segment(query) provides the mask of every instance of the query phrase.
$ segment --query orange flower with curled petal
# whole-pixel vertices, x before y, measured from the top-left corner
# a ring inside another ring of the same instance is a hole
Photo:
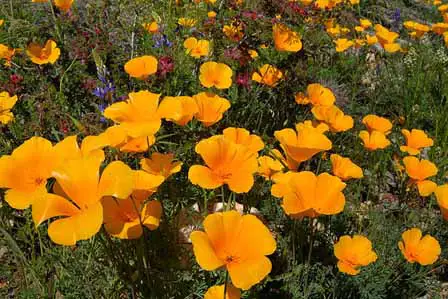
[[[193,116],[198,112],[198,108],[196,102],[192,97],[186,96],[179,96],[175,97],[164,97],[160,104],[159,109],[160,116],[181,126],[184,126],[193,119]]]
[[[316,106],[312,108],[312,113],[316,119],[327,124],[332,132],[343,132],[348,130],[352,128],[354,123],[353,119],[350,115],[345,115],[344,112],[334,105],[330,106]]]
[[[367,128],[369,132],[376,131],[383,133],[387,135],[391,132],[392,128],[392,124],[388,119],[374,115],[370,114],[372,115],[368,115],[363,118],[362,122]]]
[[[427,136],[425,132],[421,130],[416,129],[412,129],[411,131],[405,129],[401,130],[406,139],[406,145],[404,146],[400,146],[400,150],[403,152],[406,152],[411,155],[416,155],[420,154],[420,150],[425,147],[429,147],[433,145],[433,140]]]
[[[112,196],[118,198],[127,198],[132,191],[134,180],[132,170],[126,165],[119,161],[112,162],[105,168],[100,179],[99,170],[102,160],[97,157],[86,157],[88,158],[75,159],[67,161],[58,169],[53,172],[53,174],[61,191],[59,195],[53,194],[48,194],[42,199],[33,203],[32,208],[32,216],[36,226],[51,218],[63,216],[63,218],[58,219],[49,224],[48,230],[48,234],[50,238],[54,243],[62,245],[75,245],[77,241],[89,239],[99,231],[103,222],[103,211],[101,203],[101,198],[105,196]]]
[[[104,112],[105,117],[114,121],[124,130],[127,136],[134,138],[145,136],[154,135],[159,129],[161,125],[161,117],[158,111],[159,100],[160,94],[152,93],[146,90],[129,93],[129,97],[127,100],[115,103],[106,108]]]
[[[345,38],[341,38],[334,41],[336,46],[336,52],[343,52],[354,46],[354,42]]]
[[[273,25],[273,36],[275,47],[278,51],[282,51],[297,52],[302,49],[302,43],[300,39],[300,36],[285,25],[283,24],[277,23]]]
[[[206,189],[214,189],[226,183],[232,191],[238,193],[246,193],[252,188],[254,181],[253,175],[257,170],[258,166],[257,159],[257,154],[251,151],[248,147],[237,144],[229,140],[225,136],[219,135],[200,141],[196,146],[195,150],[204,160],[206,166],[198,165],[194,165],[190,167],[188,175],[189,180],[194,184]]]
[[[227,139],[233,142],[244,146],[254,153],[257,153],[265,147],[264,143],[260,137],[256,135],[252,134],[244,128],[236,128],[230,127],[223,130],[223,136]]]
[[[437,186],[434,182],[426,179],[433,176],[437,174],[438,170],[435,164],[427,160],[419,160],[417,157],[409,156],[402,159],[405,166],[406,171],[408,175],[411,179],[411,183],[416,185],[421,196],[428,196],[433,193]]]
[[[75,0],[54,0],[54,3],[57,8],[65,12],[67,12],[71,7],[74,1]]]
[[[428,32],[431,28],[429,26],[412,21],[407,21],[403,23],[403,24],[405,28],[412,31],[411,35],[412,35],[418,38],[422,38],[424,34]]]
[[[441,35],[448,31],[448,23],[436,23],[432,25],[432,31],[437,34]]]
[[[360,267],[369,265],[377,260],[377,255],[372,248],[372,244],[369,239],[363,236],[359,235],[354,235],[353,238],[349,236],[342,236],[339,240],[334,246],[334,253],[338,260],[337,264],[339,271],[351,275],[357,275],[360,271]]]
[[[443,218],[446,220],[448,220],[448,184],[444,184],[446,185],[439,186],[436,188],[434,192],[437,200],[437,202],[441,210]]]
[[[379,24],[378,24],[374,26],[376,37],[377,37],[379,42],[386,51],[390,52],[394,49],[398,47],[398,49],[400,48],[399,44],[395,43],[395,41],[399,36],[399,34],[388,30],[388,29]]]
[[[157,71],[158,63],[157,59],[153,56],[146,55],[144,56],[137,57],[130,60],[124,65],[124,69],[127,74],[131,77],[139,79],[145,79],[149,76],[155,74]]]
[[[295,99],[296,103],[302,105],[311,104],[314,106],[320,106],[318,105],[327,106],[332,106],[336,100],[334,94],[330,89],[325,87],[320,84],[315,83],[307,85],[307,93],[306,97],[303,93],[297,93]]]
[[[43,47],[36,43],[32,43],[27,46],[26,52],[29,57],[33,63],[40,65],[49,63],[54,64],[60,56],[60,50],[57,46],[56,42],[52,40],[48,40]]]
[[[106,231],[113,236],[122,239],[137,239],[142,235],[143,231],[142,225],[153,231],[158,228],[162,212],[162,206],[160,202],[156,200],[152,200],[146,203],[145,201],[157,188],[165,179],[163,176],[150,174],[143,171],[134,171],[134,190],[128,198],[124,199],[117,199],[108,196],[101,199],[103,210],[103,220]]]
[[[385,134],[381,132],[377,131],[371,131],[371,132],[363,130],[359,134],[360,139],[363,141],[363,144],[366,149],[372,151],[380,149],[384,149],[390,145],[390,140],[387,139]]]
[[[218,285],[210,287],[204,295],[204,299],[236,299],[240,299],[241,297],[241,293],[239,289],[235,288],[232,284],[228,284],[226,289],[224,284],[222,285]],[[225,297],[225,298],[224,297],[224,292],[226,292]]]
[[[170,153],[169,154],[165,154],[154,152],[150,158],[144,158],[140,160],[141,169],[153,175],[160,175],[167,179],[167,178],[176,173],[180,172],[183,163],[179,161],[174,161],[174,154]]]
[[[361,168],[354,163],[348,158],[345,158],[341,156],[336,154],[331,154],[330,158],[332,165],[332,173],[343,180],[343,181],[348,180],[354,178],[358,179],[363,177],[363,172]]]
[[[332,148],[332,143],[323,133],[321,127],[315,128],[310,123],[298,124],[296,126],[296,131],[292,129],[283,129],[274,133],[275,138],[280,142],[282,148],[289,157],[298,163],[308,160],[317,153],[328,150]]]
[[[198,111],[195,115],[196,119],[200,121],[203,125],[207,127],[212,125],[216,123],[222,119],[223,113],[227,111],[231,106],[230,102],[226,99],[212,93],[202,92],[193,96],[197,106]]]
[[[225,89],[229,88],[232,84],[232,75],[233,73],[231,68],[225,64],[210,61],[203,63],[200,67],[200,74],[199,78],[202,86],[207,87],[205,88],[215,87],[218,89]]]
[[[50,141],[40,137],[32,137],[14,150],[11,155],[5,155],[0,158],[0,188],[7,188],[4,198],[7,203],[13,208],[22,210],[28,208],[34,202],[41,200],[47,193],[46,187],[47,179],[51,177],[57,162],[54,158],[54,149]]]
[[[155,143],[156,138],[152,135],[148,135],[150,136],[143,136],[134,138],[127,136],[125,138],[123,142],[119,146],[115,146],[122,152],[133,153],[138,153],[147,152],[151,146]]]
[[[280,161],[270,156],[262,156],[257,159],[259,164],[258,171],[257,169],[257,174],[258,174],[268,180],[269,180],[278,173],[279,173],[286,167]]]
[[[314,173],[307,171],[301,172],[290,172],[275,177],[275,183],[271,189],[271,194],[276,197],[283,198],[282,206],[286,214],[293,218],[314,217],[321,215],[332,215],[337,214],[343,211],[345,204],[345,197],[342,191],[346,185],[337,177],[327,173],[323,173],[317,176]]]
[[[199,58],[203,56],[208,56],[209,54],[209,44],[210,44],[208,40],[198,40],[194,37],[190,37],[184,41],[184,48],[186,48],[186,53],[191,56],[195,58]]]
[[[205,232],[199,231],[192,232],[190,236],[193,244],[194,254],[199,265],[204,269],[208,271],[212,271],[221,267],[225,267],[229,273],[233,285],[238,288],[245,290],[249,289],[254,285],[258,283],[268,275],[272,269],[272,265],[270,261],[266,256],[274,253],[276,247],[276,243],[268,228],[254,215],[242,215],[236,211],[228,211],[221,213],[215,213],[207,216],[203,223]]]
[[[422,233],[420,229],[416,228],[413,228],[406,231],[402,234],[402,241],[398,241],[398,246],[403,255],[408,262],[412,263],[416,262],[423,266],[432,264],[436,262],[441,252],[441,248],[439,242],[433,237],[429,235],[425,235],[422,239]]]
[[[278,69],[274,66],[269,64],[266,64],[259,68],[258,72],[254,72],[252,75],[252,80],[262,84],[269,85],[267,86],[273,87],[277,85],[279,81],[283,78],[283,73]]]
[[[15,96],[9,96],[9,92],[0,92],[0,123],[3,124],[7,124],[13,120],[14,116],[11,110],[17,102],[18,98],[15,94]]]

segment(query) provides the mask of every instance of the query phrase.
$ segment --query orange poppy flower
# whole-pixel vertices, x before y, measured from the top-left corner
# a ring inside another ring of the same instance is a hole
[[[343,211],[345,204],[345,197],[342,191],[346,185],[337,177],[327,173],[323,173],[317,176],[314,173],[307,171],[301,172],[290,172],[275,177],[275,183],[271,189],[271,194],[276,197],[283,198],[282,206],[286,214],[293,218],[316,217],[322,214],[327,215],[337,214]]]
[[[156,200],[152,200],[146,203],[145,201],[157,188],[165,179],[163,176],[150,174],[143,171],[134,171],[134,190],[128,198],[124,199],[116,199],[112,197],[103,197],[101,201],[103,208],[103,220],[106,231],[113,236],[122,239],[137,239],[142,235],[143,231],[142,225],[151,230],[157,229],[159,225],[162,212],[162,206],[160,202]]]
[[[273,25],[273,36],[275,47],[278,51],[282,51],[297,52],[302,49],[302,43],[300,39],[300,36],[285,25],[283,24],[277,23]]]
[[[239,144],[244,146],[248,148],[252,153],[257,153],[265,147],[264,143],[260,137],[256,135],[252,134],[244,128],[236,128],[230,127],[223,130],[223,136],[227,139],[235,143],[235,144]]]
[[[388,30],[388,29],[379,24],[378,24],[374,26],[375,32],[376,37],[377,37],[380,44],[381,44],[385,51],[390,52],[392,53],[397,51],[401,48],[399,44],[394,42],[399,36],[399,34]]]
[[[105,117],[114,121],[125,131],[126,135],[133,138],[145,136],[154,135],[159,129],[161,125],[161,118],[158,111],[158,107],[160,94],[152,93],[146,90],[129,93],[129,97],[127,100],[115,103],[106,108],[104,112]]]
[[[367,19],[360,19],[360,26],[364,28],[365,29],[367,29],[371,27],[372,25],[371,21]]]
[[[198,109],[198,111],[195,116],[203,125],[207,127],[212,125],[216,123],[222,119],[223,113],[227,111],[231,106],[230,102],[226,99],[212,93],[202,92],[192,97],[195,101]]]
[[[188,175],[190,181],[194,184],[207,189],[214,189],[223,185],[227,184],[231,190],[237,193],[246,193],[252,188],[254,181],[253,175],[257,170],[258,166],[257,159],[257,154],[253,153],[248,147],[236,144],[221,135],[202,140],[196,145],[195,150],[203,159],[207,166],[198,165],[194,165],[190,167]]]
[[[304,124],[296,124],[296,131],[289,128],[274,132],[275,138],[279,141],[285,153],[292,159],[298,163],[308,160],[316,154],[322,151],[330,150],[332,147],[332,143],[323,133],[321,128],[315,128],[309,123]]]
[[[336,100],[334,95],[332,91],[325,87],[320,84],[315,83],[307,85],[307,93],[306,97],[303,93],[296,94],[295,99],[297,104],[305,105],[310,103],[314,106],[332,106]]]
[[[363,130],[359,134],[360,139],[363,141],[363,144],[366,149],[372,151],[380,149],[384,149],[390,145],[390,140],[387,139],[385,134],[381,132],[377,131],[371,131],[371,132]]]
[[[35,225],[39,225],[48,219],[60,216],[66,216],[50,223],[48,230],[48,234],[51,240],[57,244],[64,245],[75,245],[77,241],[89,239],[99,231],[103,222],[103,211],[101,203],[101,198],[105,196],[113,196],[117,198],[127,198],[132,191],[134,180],[132,170],[126,165],[120,161],[116,161],[109,164],[103,172],[100,179],[99,170],[102,161],[96,157],[87,157],[87,158],[68,160],[58,169],[53,172],[53,175],[56,179],[59,189],[53,190],[59,194],[49,194],[44,198],[33,203],[32,210],[32,215]]]
[[[190,122],[195,114],[198,113],[198,108],[195,101],[192,97],[186,96],[178,96],[176,97],[164,97],[160,104],[159,109],[159,113],[161,117],[173,122],[181,126],[185,126],[189,122]]]
[[[437,34],[441,35],[448,31],[448,23],[436,23],[432,25],[432,31]]]
[[[378,43],[378,38],[374,35],[366,35],[366,41],[368,45],[373,45],[377,43]]]
[[[357,275],[360,271],[360,267],[369,265],[377,260],[377,255],[373,250],[371,241],[365,237],[361,235],[354,235],[353,238],[349,236],[342,236],[339,240],[334,246],[334,253],[338,260],[337,264],[339,271],[351,275]]]
[[[239,289],[235,288],[232,284],[228,284],[226,289],[224,285],[218,285],[210,287],[204,295],[204,299],[241,299],[241,293]],[[225,298],[224,297],[224,292],[225,290],[226,294]]]
[[[33,63],[40,65],[49,63],[54,64],[60,56],[60,50],[57,46],[56,42],[52,40],[48,40],[43,47],[37,43],[33,43],[29,44],[26,50],[27,55],[28,55]]]
[[[80,148],[78,145],[77,138],[76,134],[65,138],[54,146],[54,158],[58,165],[65,162],[67,160],[74,159],[78,159],[91,156],[96,157],[101,160],[104,160],[104,153],[102,149],[110,145],[109,141],[104,135],[94,136],[88,136],[83,139]]]
[[[146,56],[137,57],[130,60],[124,65],[125,72],[131,77],[139,79],[145,79],[149,76],[157,73],[158,63],[157,59],[153,56],[146,55]]]
[[[269,180],[276,174],[282,171],[285,167],[280,161],[270,156],[262,156],[257,159],[258,161],[259,166],[257,171],[257,175],[258,174],[268,180]]]
[[[274,253],[276,247],[276,243],[269,230],[255,215],[242,215],[236,211],[230,211],[221,213],[215,213],[207,216],[203,223],[205,232],[199,231],[192,232],[190,236],[193,244],[194,254],[199,265],[209,272],[224,266],[230,274],[231,281],[235,287],[245,290],[249,289],[254,285],[258,283],[270,273],[272,266],[270,260],[265,256]]]
[[[54,0],[54,3],[56,7],[62,11],[67,12],[71,7],[74,1],[75,0]]]
[[[431,28],[429,26],[412,21],[407,21],[403,23],[403,24],[405,28],[412,31],[411,35],[416,37],[417,38],[422,38],[424,34],[428,32]]]
[[[209,11],[207,14],[207,15],[209,19],[213,19],[216,18],[217,13],[214,11]]]
[[[199,78],[202,85],[207,88],[214,87],[221,89],[225,89],[229,88],[232,84],[232,75],[233,73],[231,68],[225,64],[221,63],[214,62],[206,62],[201,65],[200,70],[200,74]]]
[[[259,68],[258,72],[254,72],[252,75],[252,80],[262,84],[269,85],[267,86],[273,87],[277,85],[279,81],[283,78],[283,73],[278,69],[274,66],[269,64],[265,64],[260,68]]]
[[[421,196],[428,196],[435,191],[436,187],[437,187],[436,183],[426,179],[433,176],[437,174],[438,170],[435,164],[427,160],[419,160],[417,157],[409,156],[402,159],[405,166],[406,171],[408,175],[411,179],[411,183],[416,185]]]
[[[121,152],[139,153],[146,152],[148,151],[151,146],[155,143],[155,137],[153,136],[141,136],[143,137],[131,138],[127,138],[125,144],[121,145],[119,148]]]
[[[195,58],[199,58],[203,56],[208,56],[209,54],[209,41],[207,40],[198,40],[193,37],[189,37],[191,38],[186,39],[183,44],[186,49],[186,53],[191,56]]]
[[[444,184],[446,185],[439,186],[436,188],[434,192],[437,200],[437,202],[441,210],[443,218],[446,220],[448,220],[448,184]]]
[[[169,154],[165,154],[154,152],[150,158],[145,158],[140,160],[141,169],[153,175],[158,175],[162,176],[166,179],[172,175],[181,171],[181,166],[182,168],[183,163],[179,161],[174,162],[174,154],[170,153]]]
[[[353,128],[354,122],[352,117],[344,114],[344,112],[334,105],[330,106],[316,106],[312,108],[312,113],[316,119],[327,124],[332,132],[343,132]]]
[[[9,92],[0,92],[0,123],[3,124],[7,124],[13,120],[14,116],[11,110],[14,106],[18,99],[16,95],[14,96],[9,96]]]
[[[4,198],[7,203],[13,208],[22,210],[28,208],[33,202],[41,200],[47,192],[46,187],[47,179],[50,178],[56,164],[53,147],[50,141],[40,137],[32,137],[14,150],[11,155],[5,155],[0,158],[0,188],[7,188]]]
[[[336,154],[331,154],[330,158],[332,165],[332,173],[343,180],[344,181],[348,180],[353,178],[358,179],[363,177],[363,172],[361,168],[354,163],[348,158],[345,158],[341,156]]]
[[[5,45],[0,43],[0,59],[4,59],[5,61],[4,65],[8,67],[12,65],[11,64],[12,59],[16,52],[16,49],[12,48],[9,48],[9,47]]]
[[[433,237],[429,235],[425,235],[422,239],[422,233],[420,229],[416,228],[413,228],[406,231],[402,235],[402,241],[398,241],[398,246],[403,255],[408,262],[412,263],[416,262],[423,266],[432,264],[436,262],[441,252],[441,248],[439,242]]]
[[[383,133],[387,135],[391,132],[392,128],[392,124],[388,119],[374,115],[368,115],[363,118],[362,122],[367,128],[369,132],[376,131]]]
[[[420,154],[420,150],[425,147],[429,147],[433,145],[433,140],[427,136],[425,132],[421,130],[416,129],[412,129],[411,131],[405,129],[401,130],[406,139],[406,146],[400,146],[400,149],[402,152],[406,152],[410,155],[416,155]]]
[[[353,46],[354,46],[354,42],[345,38],[341,38],[334,41],[336,45],[336,52],[343,52],[347,50]]]
[[[150,33],[157,33],[159,30],[159,25],[157,24],[158,23],[154,21],[150,23],[143,23],[142,25],[144,29]]]

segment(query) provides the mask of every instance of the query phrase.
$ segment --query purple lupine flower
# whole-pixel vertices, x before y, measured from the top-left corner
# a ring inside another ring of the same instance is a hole
[[[398,8],[397,8],[392,15],[392,26],[395,30],[399,30],[399,26],[401,21],[401,10]]]
[[[169,41],[167,36],[164,34],[155,34],[157,35],[153,35],[153,39],[154,43],[155,43],[153,47],[157,48],[161,48],[167,46],[165,47],[170,47],[173,45],[171,41]]]

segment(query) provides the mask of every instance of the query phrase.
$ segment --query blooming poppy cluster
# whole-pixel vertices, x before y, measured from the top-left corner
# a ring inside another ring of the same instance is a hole
[[[163,220],[166,196],[161,196],[161,186],[171,178],[175,187],[183,177],[196,194],[205,194],[204,212],[188,235],[192,255],[202,270],[226,275],[225,282],[221,278],[203,294],[206,299],[236,299],[268,277],[273,268],[272,259],[279,245],[276,228],[254,211],[246,199],[261,186],[285,221],[309,223],[312,228],[323,219],[344,213],[354,200],[350,186],[362,188],[373,171],[365,166],[364,159],[377,159],[378,155],[395,156],[402,171],[398,174],[409,197],[430,197],[433,193],[443,218],[448,221],[448,184],[438,185],[438,168],[428,151],[438,140],[428,131],[413,127],[401,128],[385,116],[365,113],[362,117],[351,115],[332,85],[318,80],[299,83],[283,101],[301,112],[301,122],[286,122],[269,132],[223,121],[239,107],[237,85],[248,87],[251,79],[256,92],[248,88],[248,94],[255,99],[259,91],[273,94],[289,82],[290,70],[272,57],[280,56],[292,59],[308,55],[305,29],[278,16],[269,18],[258,12],[247,12],[222,19],[222,9],[215,0],[192,1],[208,9],[206,17],[176,16],[174,32],[180,36],[177,41],[170,42],[166,34],[171,29],[155,14],[138,22],[138,30],[147,37],[151,37],[158,51],[135,50],[120,63],[120,75],[126,78],[130,90],[120,97],[107,99],[100,109],[103,129],[94,134],[84,128],[79,135],[66,135],[56,141],[36,136],[29,138],[11,152],[0,157],[0,188],[4,189],[4,200],[12,209],[29,210],[35,227],[46,225],[49,239],[57,245],[74,246],[102,231],[115,239],[137,239],[158,229]],[[353,29],[337,22],[337,13],[360,3],[356,0],[289,0],[288,6],[304,9],[304,22],[325,24],[318,29],[330,36],[338,52],[372,46],[389,53],[407,51],[398,32],[365,18],[357,19]],[[331,237],[335,259],[334,268],[347,275],[357,275],[366,267],[383,258],[384,253],[375,250],[376,246],[361,230],[356,234]],[[14,57],[22,52],[37,70],[58,69],[65,54],[63,38],[56,37],[43,40],[36,38],[27,41],[23,50],[0,44],[0,57],[8,68],[15,67]],[[426,266],[436,263],[442,251],[439,241],[419,228],[404,230],[395,250],[408,262]],[[182,58],[194,67],[191,72],[195,88],[159,90],[160,74],[174,68],[173,60],[163,52],[175,44]],[[448,47],[448,4],[438,3],[437,8],[445,21],[431,25],[409,20],[402,24],[412,39],[421,39],[431,32],[443,36]],[[190,155],[193,161],[181,153],[160,153],[163,135],[172,128],[194,134]],[[21,94],[0,91],[0,125],[7,127],[20,115]],[[248,19],[268,19],[269,42],[248,46]],[[31,0],[56,7],[61,15],[68,17],[81,4],[71,0]],[[346,153],[336,140],[339,136],[355,136],[355,144],[364,158]],[[201,32],[201,26],[218,27],[216,33],[225,38],[226,48],[222,56],[210,34]],[[208,214],[208,200],[216,201],[222,197],[221,210]],[[107,72],[96,62],[100,79],[104,84]],[[232,9],[237,10],[245,1],[232,1]],[[64,78],[59,78],[61,94]],[[239,66],[230,61],[234,55]]]

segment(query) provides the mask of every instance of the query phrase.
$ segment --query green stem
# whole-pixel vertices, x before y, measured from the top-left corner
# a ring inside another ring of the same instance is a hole
[[[226,297],[227,288],[228,282],[228,271],[226,271],[225,279],[224,290],[224,294],[223,298],[225,299]]]
[[[13,4],[13,0],[10,0],[9,3],[10,7],[10,11],[12,19],[14,19],[14,15]]]
[[[313,220],[311,217],[310,222],[310,227],[311,231],[310,236],[310,241],[308,255],[307,260],[307,264],[310,265],[312,253],[313,249],[314,237],[315,230],[313,222]]]
[[[57,23],[57,20],[56,15],[54,10],[53,5],[51,0],[48,0],[49,5],[51,10],[53,19],[56,32],[57,36],[59,41],[62,42],[62,37],[60,33],[59,27]]]
[[[77,59],[76,55],[75,57],[69,66],[64,72],[61,77],[59,87],[59,92],[62,93],[63,83],[64,78],[66,74],[72,67]]]

